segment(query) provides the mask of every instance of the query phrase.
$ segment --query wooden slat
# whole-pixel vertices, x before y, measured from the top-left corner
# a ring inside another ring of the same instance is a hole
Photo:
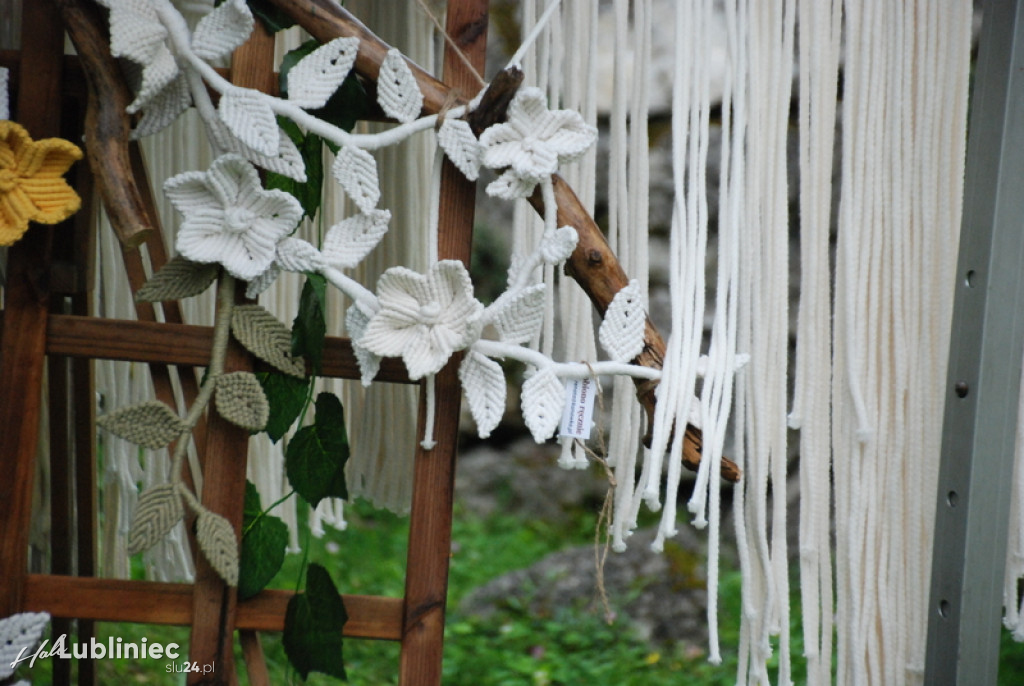
[[[213,676],[190,673],[187,680],[188,685],[211,684],[230,686],[238,683],[238,675],[234,665],[234,640],[237,606],[237,590],[224,582],[204,555],[196,559],[195,586],[189,660],[202,665],[214,665]],[[233,527],[237,542],[241,540],[248,445],[248,432],[223,418],[218,412],[209,411],[206,444],[207,458],[203,467],[202,503],[210,510],[223,516]],[[274,38],[258,21],[247,41],[235,51],[232,58],[233,80],[236,85],[256,89],[265,88],[273,74]],[[229,341],[224,372],[253,371],[254,359],[236,340]],[[244,288],[239,284],[234,295],[235,302],[244,302]]]
[[[24,611],[46,611],[56,617],[83,618],[101,621],[173,625],[189,625],[192,619],[193,585],[185,584],[31,574],[25,582]],[[399,641],[402,634],[402,599],[390,597],[342,594],[349,617],[342,634],[347,637]],[[286,606],[293,593],[281,590],[265,590],[255,597],[238,603],[236,629],[261,631],[283,631]]]
[[[162,363],[190,366],[204,366],[208,365],[213,334],[212,327],[142,321],[102,319],[64,315],[50,315],[47,326],[47,353],[72,357]],[[350,340],[346,338],[329,336],[325,339],[322,377],[358,379],[360,373]],[[393,358],[382,359],[380,372],[374,380],[395,383],[412,383],[401,360]],[[257,369],[268,368],[258,365]]]
[[[9,255],[9,273],[4,293],[5,325],[0,343],[0,389],[18,401],[0,402],[0,617],[20,612],[27,562],[36,451],[41,404],[48,294],[47,272],[54,228],[31,225],[25,237],[11,248]],[[22,42],[23,48],[22,77],[31,68],[31,79],[22,78],[16,114],[35,139],[59,135],[60,91],[60,71],[63,37],[58,15],[50,2],[30,2],[23,7]]]
[[[441,684],[443,642],[451,543],[452,512],[461,392],[457,369],[462,355],[456,355],[435,377],[435,446],[429,451],[418,445],[415,460],[405,592],[405,613],[399,682],[405,686]],[[470,182],[446,159],[443,164],[440,186],[438,255],[442,259],[457,259],[469,265],[475,203],[475,184]],[[448,4],[446,31],[476,70],[482,73],[485,58],[488,0],[461,0]],[[480,88],[480,80],[450,45],[446,45],[444,64],[445,81],[454,89],[471,98]],[[425,391],[421,391],[418,436],[423,434],[426,417]]]

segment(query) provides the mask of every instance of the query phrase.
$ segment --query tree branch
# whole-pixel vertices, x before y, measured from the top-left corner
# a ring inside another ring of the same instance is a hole
[[[76,49],[86,77],[88,99],[84,128],[86,154],[91,170],[98,180],[102,199],[111,224],[125,248],[135,248],[142,244],[154,230],[132,172],[129,153],[130,121],[126,109],[132,97],[110,52],[105,19],[96,5],[78,0],[57,0],[65,27]]]

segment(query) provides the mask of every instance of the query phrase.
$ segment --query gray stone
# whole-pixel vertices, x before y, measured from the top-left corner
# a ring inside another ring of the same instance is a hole
[[[603,581],[613,620],[631,627],[644,639],[656,643],[669,642],[703,646],[707,641],[705,547],[699,533],[688,527],[680,527],[679,535],[665,543],[665,553],[655,554],[649,548],[655,532],[649,530],[636,533],[630,540],[630,547],[623,553],[609,552],[605,563]],[[467,595],[457,608],[460,613],[486,617],[491,615],[513,598],[535,615],[548,617],[563,607],[603,613],[597,577],[597,566],[594,547],[589,545],[571,548],[550,555],[528,568],[503,575]]]

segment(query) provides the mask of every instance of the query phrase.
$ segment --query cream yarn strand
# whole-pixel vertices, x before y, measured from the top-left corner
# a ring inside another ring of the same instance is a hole
[[[836,114],[841,21],[841,3],[801,0],[799,8],[799,52],[800,220],[801,276],[793,407],[788,421],[791,428],[800,429],[800,504],[799,539],[802,621],[808,685],[831,684],[833,592],[830,528],[830,415],[828,403],[831,383],[831,335],[829,242],[830,238],[833,152]]]

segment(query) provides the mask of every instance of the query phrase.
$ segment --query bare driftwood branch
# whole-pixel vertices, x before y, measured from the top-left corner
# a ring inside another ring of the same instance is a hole
[[[600,230],[569,185],[555,175],[555,190],[559,225],[572,225],[579,233],[579,244],[565,265],[566,273],[578,282],[602,316],[617,292],[628,284],[629,280]],[[319,41],[326,42],[340,36],[355,36],[361,40],[355,65],[356,71],[366,79],[375,81],[389,47],[348,11],[329,0],[269,0]],[[522,74],[509,73],[495,78],[502,81],[491,101],[483,103],[471,123],[479,131],[491,123],[503,120],[508,104],[522,80]],[[423,113],[432,114],[465,100],[423,69],[409,62],[424,97]],[[666,347],[663,337],[647,318],[644,350],[633,360],[635,364],[662,369]],[[701,460],[703,441],[700,429],[687,424],[683,462],[689,469],[696,470]],[[656,381],[636,380],[637,396],[645,410],[648,420],[648,442],[654,414]],[[738,482],[742,473],[734,462],[723,457],[720,476],[729,481]],[[544,213],[539,190],[530,200],[537,210]]]
[[[105,19],[97,5],[79,0],[57,0],[66,29],[77,51],[86,79],[88,98],[84,127],[86,154],[91,170],[97,179],[103,202],[111,224],[125,248],[135,248],[142,244],[154,230],[132,172],[129,154],[130,122],[126,109],[132,97],[110,52]]]

